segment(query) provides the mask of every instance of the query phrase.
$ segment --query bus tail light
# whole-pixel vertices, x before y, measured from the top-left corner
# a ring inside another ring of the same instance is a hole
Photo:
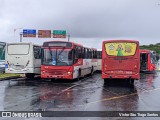
[[[104,64],[104,70],[107,70],[107,64]]]
[[[137,66],[137,65],[135,65],[134,67],[136,70]]]

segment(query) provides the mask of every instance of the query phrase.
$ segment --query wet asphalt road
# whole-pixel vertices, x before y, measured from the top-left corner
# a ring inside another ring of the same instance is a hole
[[[67,82],[66,80],[60,81],[49,81],[41,80],[38,78],[35,80],[14,80],[0,81],[0,96],[1,94],[0,101],[0,111],[7,111],[160,111],[160,72],[149,74],[141,74],[141,78],[139,81],[135,81],[134,87],[129,86],[126,81],[119,81],[115,80],[109,83],[111,84],[106,86],[101,78],[101,74],[99,73],[94,74],[93,77],[83,78],[79,81]],[[108,118],[54,118],[54,119],[66,120],[85,120],[83,119],[90,120],[104,120]],[[143,119],[141,118],[109,118],[111,119],[118,120],[122,119],[131,120]],[[28,118],[28,119],[33,120],[37,119],[42,120],[46,118]],[[152,119],[154,120],[155,118],[142,118],[145,119]],[[48,119],[53,119],[53,118],[47,118]],[[160,118],[156,118],[158,120]]]

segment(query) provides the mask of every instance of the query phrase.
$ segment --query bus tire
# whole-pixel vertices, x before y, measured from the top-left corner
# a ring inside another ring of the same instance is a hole
[[[130,79],[130,85],[133,86],[134,86],[134,79]]]
[[[78,76],[77,79],[80,80],[81,74],[81,70],[79,68],[78,72]]]
[[[26,73],[25,76],[30,79],[33,78],[34,78],[35,74],[33,73]]]
[[[109,79],[104,79],[104,84],[109,84]]]

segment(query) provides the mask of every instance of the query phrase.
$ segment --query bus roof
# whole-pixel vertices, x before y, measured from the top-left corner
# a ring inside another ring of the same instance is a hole
[[[44,43],[51,42],[64,42],[71,43],[78,46],[84,46],[82,45],[74,42],[70,42],[62,40],[58,40],[56,41],[47,41],[43,42],[43,44],[44,46]]]
[[[7,45],[15,44],[19,45],[17,44],[28,44],[40,46],[42,45],[35,44],[31,42],[16,42],[14,43],[7,43]]]
[[[140,49],[140,53],[150,53],[150,50],[144,49]]]
[[[6,42],[0,42],[0,45],[6,45]]]
[[[139,41],[135,40],[104,40],[103,43],[110,42],[132,42],[139,43]]]

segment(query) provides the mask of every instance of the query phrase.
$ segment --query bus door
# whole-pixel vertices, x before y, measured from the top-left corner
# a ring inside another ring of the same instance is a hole
[[[141,53],[140,56],[140,70],[143,71],[149,70],[148,69],[148,53]]]
[[[33,48],[34,58],[33,57],[34,61],[34,64],[33,62],[34,66],[34,70],[36,70],[33,72],[40,74],[41,58],[41,47],[39,46],[35,46],[34,44]]]

